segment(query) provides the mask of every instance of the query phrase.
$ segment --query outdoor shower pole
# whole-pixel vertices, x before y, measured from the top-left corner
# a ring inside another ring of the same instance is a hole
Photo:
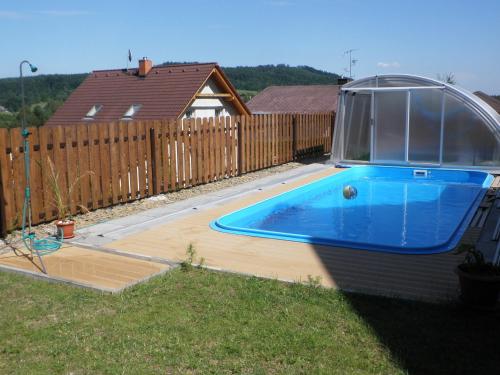
[[[28,224],[28,237],[31,233],[31,211],[30,188],[29,158],[29,133],[26,128],[26,112],[25,103],[24,80],[22,68],[23,64],[27,64],[31,65],[28,60],[23,60],[19,66],[20,75],[21,97],[21,132],[23,139],[24,162],[25,164],[25,177],[26,181],[25,190],[25,197],[24,201],[25,205],[23,208],[23,219],[22,224],[23,234],[22,232],[23,238],[27,218]]]
[[[26,126],[26,111],[25,104],[24,81],[22,68],[24,64],[28,64],[33,73],[37,71],[36,67],[32,65],[29,61],[24,60],[19,64],[21,92],[21,101],[22,105],[21,110],[21,125],[23,141],[24,162],[25,170],[25,192],[23,209],[22,228],[22,238],[25,245],[30,251],[32,259],[33,257],[33,249],[35,251],[41,265],[43,273],[47,273],[44,263],[37,249],[34,249],[33,245],[32,222],[31,202],[30,179],[30,155],[29,136],[30,134]],[[26,236],[26,223],[28,226],[28,231]]]

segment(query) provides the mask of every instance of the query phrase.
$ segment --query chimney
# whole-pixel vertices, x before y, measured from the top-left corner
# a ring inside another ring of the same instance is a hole
[[[139,60],[139,64],[138,75],[141,77],[145,77],[150,71],[151,70],[153,65],[151,60],[147,59],[147,57],[142,57],[144,58]]]

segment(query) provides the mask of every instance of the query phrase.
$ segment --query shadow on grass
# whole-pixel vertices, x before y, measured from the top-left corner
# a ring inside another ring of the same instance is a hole
[[[393,360],[410,375],[423,374],[490,374],[499,373],[500,359],[498,352],[498,341],[500,337],[500,315],[496,313],[481,313],[465,310],[457,301],[457,281],[453,269],[462,257],[448,253],[433,255],[405,255],[315,246],[315,251],[339,288],[368,294],[343,293],[355,312],[372,330],[378,339],[391,353]],[[385,297],[372,296],[367,294],[404,295],[407,300]],[[425,298],[433,300],[441,299],[440,303],[427,303],[408,300]],[[448,300],[443,301],[443,293],[449,293]]]
[[[410,374],[494,374],[499,372],[498,340],[500,339],[500,318],[498,314],[492,313],[480,313],[467,311],[455,304],[440,305],[427,303],[403,301],[386,298],[375,297],[352,294],[346,294],[351,305],[360,317],[369,325],[383,345],[389,349],[394,360]]]

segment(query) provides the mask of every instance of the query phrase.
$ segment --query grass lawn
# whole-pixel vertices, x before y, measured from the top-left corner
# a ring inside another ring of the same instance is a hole
[[[67,373],[80,374],[153,373],[258,373],[393,374],[497,374],[500,363],[497,346],[500,335],[499,317],[495,315],[466,313],[453,306],[441,306],[349,294],[302,285],[296,285],[198,270],[185,271],[177,270],[116,295],[106,295],[67,286],[43,282],[12,274],[0,273],[0,374]]]

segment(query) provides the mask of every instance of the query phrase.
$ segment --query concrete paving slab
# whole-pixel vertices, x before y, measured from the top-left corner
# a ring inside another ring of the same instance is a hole
[[[292,182],[332,167],[333,166],[319,163],[304,166],[274,175],[267,176],[257,180],[201,195],[181,201],[168,204],[164,207],[155,208],[130,215],[124,218],[119,218],[107,221],[96,225],[83,228],[76,232],[80,237],[79,242],[83,243],[87,243],[84,237],[89,238],[88,244],[108,243],[108,239],[117,240],[125,236],[149,229],[152,227],[163,224],[175,218],[179,218],[196,211],[200,211],[222,205],[229,201],[245,195],[252,191],[257,192],[272,188],[280,184]],[[102,241],[96,239],[96,236],[107,239]]]
[[[111,231],[122,228],[125,226],[123,225],[119,225],[114,223],[114,219],[113,221],[106,221],[106,222],[88,226],[77,230],[77,234],[85,234],[100,235],[105,233]]]

